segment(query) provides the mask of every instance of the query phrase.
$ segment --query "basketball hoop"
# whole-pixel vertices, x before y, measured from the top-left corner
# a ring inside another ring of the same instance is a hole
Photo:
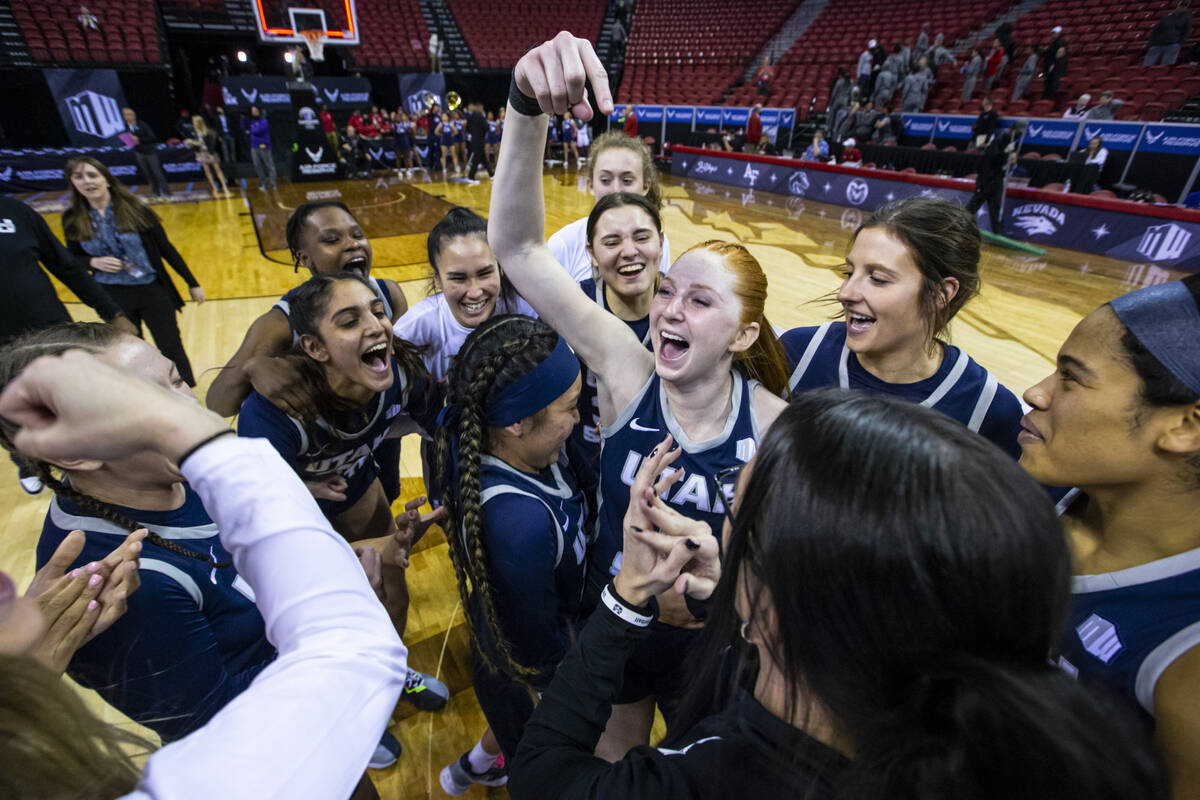
[[[298,31],[308,49],[310,59],[315,62],[321,62],[324,60],[323,55],[323,48],[327,38],[325,32],[321,30],[302,30]]]

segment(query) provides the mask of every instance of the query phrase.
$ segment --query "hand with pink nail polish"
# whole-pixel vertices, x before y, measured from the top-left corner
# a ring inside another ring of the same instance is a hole
[[[36,574],[25,595],[38,602],[46,622],[46,630],[30,653],[39,662],[60,674],[65,670],[75,652],[94,637],[108,628],[125,612],[127,597],[140,586],[136,563],[146,534],[144,529],[132,533],[104,559],[66,572],[81,552],[86,539],[83,531],[73,531],[63,540],[47,562]]]

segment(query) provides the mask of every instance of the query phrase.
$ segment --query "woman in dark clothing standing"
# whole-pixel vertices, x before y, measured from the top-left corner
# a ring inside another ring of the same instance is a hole
[[[163,267],[164,258],[186,283],[192,300],[203,304],[206,295],[183,259],[169,240],[156,214],[132,195],[101,162],[85,155],[69,160],[64,171],[72,193],[71,206],[64,212],[62,220],[65,237],[70,251],[88,262],[96,280],[117,303],[141,335],[143,320],[149,328],[158,349],[175,363],[181,377],[192,387],[196,383],[181,339],[176,316],[185,303]]]
[[[1070,558],[1050,501],[1011,458],[943,415],[898,399],[822,391],[802,394],[776,419],[755,457],[742,471],[723,533],[724,565],[708,526],[680,515],[660,498],[672,482],[673,441],[663,440],[635,476],[624,521],[623,565],[532,715],[511,770],[507,789],[514,800],[549,797],[561,800],[713,798],[861,798],[899,800],[940,797],[1116,800],[1166,797],[1165,778],[1142,731],[1048,660],[1062,630],[1070,598]],[[712,698],[704,676],[746,674],[747,681],[721,688],[723,712],[701,718],[666,748],[637,747],[614,765],[592,756],[629,657],[655,615],[654,595],[673,590],[711,601],[702,657],[693,665],[701,700]],[[721,668],[729,657],[741,662],[734,671]]]

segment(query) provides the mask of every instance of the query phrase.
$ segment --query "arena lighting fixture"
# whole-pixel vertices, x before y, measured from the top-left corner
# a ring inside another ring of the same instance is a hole
[[[242,50],[238,50],[236,53],[236,58],[239,63],[246,63],[248,59],[246,51]]]
[[[294,54],[290,49],[284,52],[283,58],[285,62],[289,64],[293,63],[294,58]]]

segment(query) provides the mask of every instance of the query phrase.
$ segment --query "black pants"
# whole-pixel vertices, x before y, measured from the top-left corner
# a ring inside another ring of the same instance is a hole
[[[1058,92],[1061,75],[1056,71],[1047,71],[1044,78],[1044,90],[1043,99],[1051,100],[1055,99]]]
[[[139,336],[142,336],[142,325],[144,321],[161,353],[174,362],[182,379],[191,386],[195,386],[195,380],[189,360],[183,346],[177,321],[175,307],[167,290],[156,282],[144,285],[131,286],[104,284],[104,288],[138,330]]]
[[[1003,235],[1002,223],[1000,214],[1004,191],[1004,182],[998,179],[990,182],[977,181],[975,190],[966,207],[966,211],[974,215],[986,201],[993,233]]]
[[[134,151],[135,160],[155,195],[159,197],[170,197],[171,192],[158,155],[154,153],[143,154]]]
[[[473,180],[478,169],[482,164],[487,170],[489,176],[494,176],[493,169],[486,156],[484,141],[476,142],[472,141],[470,148],[470,166],[468,172],[468,178]]]

